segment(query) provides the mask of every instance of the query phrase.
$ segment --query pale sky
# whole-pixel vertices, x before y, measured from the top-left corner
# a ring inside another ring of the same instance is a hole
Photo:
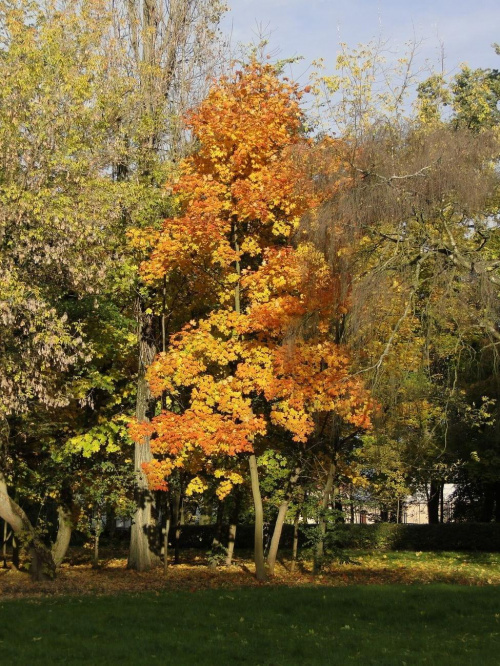
[[[224,20],[223,28],[226,33],[231,32],[233,44],[255,40],[260,26],[270,34],[270,50],[279,52],[279,58],[303,55],[303,64],[294,66],[294,74],[299,75],[312,60],[321,57],[333,64],[341,40],[351,46],[380,37],[389,40],[392,49],[402,55],[405,42],[414,38],[423,41],[419,49],[421,63],[427,59],[438,65],[440,61],[440,42],[444,43],[446,70],[453,72],[464,61],[472,67],[500,68],[500,58],[491,47],[492,42],[500,42],[500,0],[228,0],[231,10]]]

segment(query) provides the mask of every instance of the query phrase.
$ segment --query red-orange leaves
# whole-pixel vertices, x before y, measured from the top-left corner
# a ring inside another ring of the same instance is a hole
[[[170,339],[169,349],[156,357],[147,374],[153,394],[166,396],[167,408],[146,426],[134,425],[131,429],[133,436],[152,434],[151,446],[155,459],[146,469],[153,488],[165,488],[165,481],[177,466],[191,472],[190,492],[200,492],[205,486],[202,475],[210,474],[220,479],[218,493],[221,498],[242,478],[231,469],[230,458],[252,452],[273,430],[300,443],[313,436],[316,414],[334,412],[347,422],[361,428],[369,427],[369,401],[360,381],[350,378],[348,352],[330,340],[331,320],[346,310],[348,304],[340,296],[339,280],[313,245],[293,242],[300,217],[318,204],[313,179],[307,176],[313,165],[327,161],[322,148],[319,163],[312,145],[301,136],[300,92],[296,86],[280,80],[271,66],[253,63],[233,78],[225,78],[215,85],[202,105],[190,115],[188,125],[200,145],[197,153],[183,162],[179,181],[173,187],[179,196],[181,212],[178,218],[167,220],[154,243],[150,258],[142,267],[143,276],[151,282],[180,273],[194,293],[197,307],[209,314],[191,322]],[[328,161],[329,177],[335,160]]]

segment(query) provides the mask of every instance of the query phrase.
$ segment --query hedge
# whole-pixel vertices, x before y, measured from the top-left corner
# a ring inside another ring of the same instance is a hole
[[[334,528],[339,546],[346,549],[376,551],[396,551],[400,550],[419,551],[467,551],[500,552],[500,523],[451,523],[435,525],[415,525],[384,523],[366,525],[352,524],[338,524]],[[215,531],[215,525],[186,525],[181,527],[180,548],[198,548],[209,550]],[[238,526],[235,545],[237,549],[253,549],[253,525],[246,524]],[[293,526],[285,524],[280,545],[283,549],[292,548],[293,534]],[[311,526],[306,525],[301,528],[300,542],[302,546],[307,540],[307,532]],[[270,536],[269,525],[266,529],[266,541]],[[224,528],[223,534],[227,534],[227,528]],[[173,540],[173,533],[169,539]]]

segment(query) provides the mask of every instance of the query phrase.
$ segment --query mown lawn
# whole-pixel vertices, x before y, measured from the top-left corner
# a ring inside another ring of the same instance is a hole
[[[272,587],[124,594],[109,596],[58,597],[0,601],[0,652],[2,664],[172,664],[189,666],[239,664],[276,666],[312,664],[382,664],[497,665],[500,659],[500,595],[496,586],[476,587],[431,584],[427,585],[380,585],[339,587]]]

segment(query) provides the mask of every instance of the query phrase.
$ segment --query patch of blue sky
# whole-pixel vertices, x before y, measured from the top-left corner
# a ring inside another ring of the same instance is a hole
[[[226,33],[231,33],[232,44],[256,41],[260,33],[268,35],[270,51],[282,58],[303,56],[303,67],[315,59],[324,58],[327,64],[333,64],[342,41],[351,47],[374,40],[388,42],[388,59],[403,56],[406,42],[418,42],[418,65],[429,62],[437,69],[441,68],[442,44],[445,57],[445,71],[455,73],[461,63],[466,63],[471,67],[500,68],[500,57],[495,54],[491,44],[500,40],[500,2],[496,0],[256,0],[229,0],[231,10],[224,19],[223,28]],[[296,76],[301,73],[298,65],[293,69]]]

